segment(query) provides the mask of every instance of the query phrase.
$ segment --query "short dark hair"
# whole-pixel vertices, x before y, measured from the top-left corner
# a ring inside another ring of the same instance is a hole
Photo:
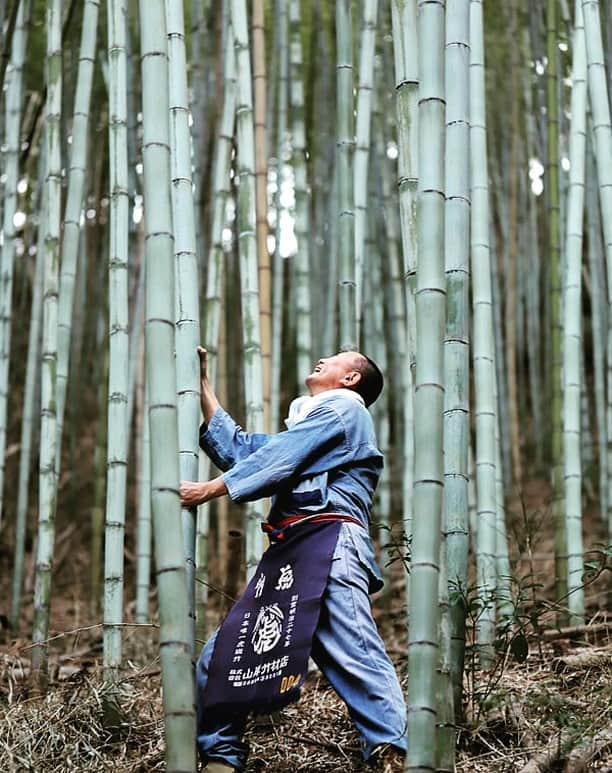
[[[382,373],[376,363],[370,358],[360,353],[356,359],[355,368],[360,374],[361,378],[354,390],[364,399],[367,408],[374,403],[381,393],[384,385],[384,379]]]

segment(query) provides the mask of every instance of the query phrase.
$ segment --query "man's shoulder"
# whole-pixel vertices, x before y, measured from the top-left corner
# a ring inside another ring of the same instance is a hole
[[[340,390],[329,396],[326,404],[331,408],[340,412],[350,414],[357,416],[369,417],[369,412],[361,399],[356,399],[349,394],[345,393],[349,390]]]
[[[341,394],[337,394],[332,396],[326,404],[329,410],[335,414],[341,422],[350,436],[357,437],[365,437],[373,441],[374,426],[371,414],[362,402],[354,399],[349,396]]]
[[[323,421],[328,422],[336,419],[338,423],[353,434],[356,428],[361,428],[361,432],[369,432],[373,426],[371,417],[360,396],[356,394],[352,394],[347,390],[329,390],[316,396],[308,406],[307,414],[295,422],[299,425],[305,418],[311,422]]]

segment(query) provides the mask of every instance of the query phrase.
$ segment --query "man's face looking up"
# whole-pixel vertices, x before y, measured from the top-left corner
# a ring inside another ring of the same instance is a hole
[[[341,388],[354,389],[361,379],[361,373],[357,368],[359,364],[360,353],[352,351],[338,353],[329,357],[320,359],[316,364],[311,374],[306,377],[305,382],[311,394],[315,395],[327,390]]]

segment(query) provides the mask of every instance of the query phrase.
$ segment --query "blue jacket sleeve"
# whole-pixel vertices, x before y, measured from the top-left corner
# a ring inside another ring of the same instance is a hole
[[[319,406],[305,419],[288,431],[270,437],[264,446],[239,462],[223,475],[230,497],[237,502],[250,501],[275,494],[280,484],[290,478],[298,476],[307,468],[309,474],[330,469],[346,462],[348,457],[348,445],[343,421],[337,412],[327,406]]]
[[[220,470],[225,471],[252,454],[268,442],[271,436],[263,433],[246,433],[223,408],[218,408],[213,415],[209,423],[203,423],[200,428],[200,447]]]

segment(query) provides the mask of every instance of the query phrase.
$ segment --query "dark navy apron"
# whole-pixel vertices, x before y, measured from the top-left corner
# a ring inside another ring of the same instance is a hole
[[[363,526],[357,519],[337,513],[325,513],[314,516],[286,518],[279,525],[262,524],[271,541],[244,593],[232,608],[220,628],[215,644],[203,697],[203,705],[207,711],[216,710],[222,713],[270,713],[297,699],[306,676],[313,636],[319,620],[321,602],[342,523],[348,521]]]

